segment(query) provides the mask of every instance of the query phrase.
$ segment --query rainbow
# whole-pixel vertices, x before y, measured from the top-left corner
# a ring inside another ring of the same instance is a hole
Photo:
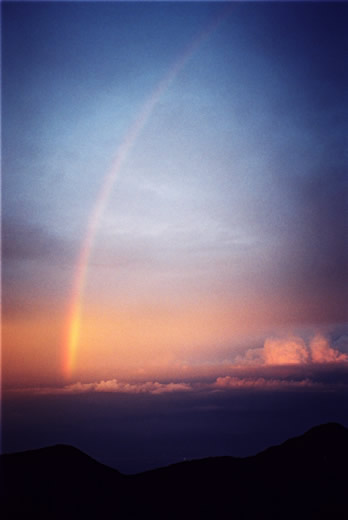
[[[137,118],[126,134],[117,151],[110,169],[107,173],[102,184],[92,211],[89,217],[85,236],[79,253],[75,272],[72,292],[69,305],[67,325],[67,331],[64,338],[63,353],[63,373],[68,379],[73,372],[76,365],[77,352],[79,344],[82,318],[84,292],[87,276],[89,261],[100,221],[106,207],[115,182],[137,139],[150,117],[158,102],[187,63],[201,45],[230,14],[231,6],[229,5],[196,37],[174,63],[167,73],[159,83],[144,104]]]

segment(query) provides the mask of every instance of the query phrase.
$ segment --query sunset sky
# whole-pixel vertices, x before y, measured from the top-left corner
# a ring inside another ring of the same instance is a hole
[[[263,396],[303,395],[318,412],[314,420],[340,419],[348,425],[347,409],[340,405],[348,381],[347,268],[347,157],[345,151],[347,128],[347,6],[343,3],[221,3],[195,2],[2,3],[2,270],[3,334],[2,367],[4,399],[3,436],[5,449],[22,449],[61,438],[89,449],[97,446],[97,435],[91,444],[69,434],[63,423],[45,436],[41,427],[32,428],[40,434],[20,438],[19,429],[31,419],[20,412],[29,398],[33,418],[47,408],[49,398],[68,414],[78,395],[83,412],[92,396],[105,434],[109,410],[103,417],[106,396],[117,400],[117,414],[127,401],[136,415],[140,401],[149,395],[151,412],[162,405],[152,399],[172,398],[173,418],[182,400],[211,411],[211,399],[221,396],[220,410],[233,398],[252,410]],[[45,411],[37,424],[44,425]]]

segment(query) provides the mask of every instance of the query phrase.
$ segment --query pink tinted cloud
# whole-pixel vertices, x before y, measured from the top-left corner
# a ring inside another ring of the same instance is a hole
[[[194,382],[189,383],[185,382],[169,383],[151,382],[132,383],[120,382],[115,379],[89,383],[84,383],[78,382],[60,387],[37,387],[31,388],[11,389],[15,393],[29,393],[37,395],[68,395],[94,393],[116,393],[137,394],[146,393],[154,395],[168,394],[173,392],[208,391],[242,389],[265,389],[276,390],[319,386],[308,378],[303,378],[299,380],[282,379],[272,376],[265,377],[257,375],[245,375],[243,376],[223,376],[219,377],[213,382],[200,383]]]
[[[318,334],[310,341],[310,345],[311,359],[313,363],[333,363],[348,362],[348,355],[340,352],[332,347],[331,346],[327,338],[323,336]]]
[[[318,386],[316,383],[307,378],[298,381],[294,380],[276,379],[273,378],[267,379],[263,377],[251,378],[243,378],[227,376],[223,377],[218,377],[213,385],[218,389],[253,389],[257,388],[262,389],[281,389],[300,388]]]
[[[77,383],[63,387],[67,393],[78,393],[94,391],[95,392],[108,392],[131,393],[135,394],[140,393],[161,394],[182,391],[191,391],[191,386],[185,383],[163,383],[150,381],[148,382],[134,383],[120,382],[115,379],[112,380],[102,381],[94,383]]]
[[[263,352],[265,364],[270,365],[306,364],[309,359],[309,353],[307,348],[303,339],[298,337],[289,337],[291,338],[281,339],[269,338],[265,340]]]
[[[237,365],[244,366],[266,366],[297,365],[324,364],[341,363],[348,362],[348,354],[343,353],[331,346],[329,339],[320,334],[316,334],[307,344],[301,337],[293,336],[282,338],[266,338],[263,348],[249,349],[243,355],[236,358]]]
[[[176,383],[172,382],[168,383],[162,383],[155,381],[133,383],[121,382],[115,379],[110,380],[103,380],[98,382],[84,383],[78,382],[60,387],[39,387],[23,389],[13,389],[14,392],[21,393],[33,393],[38,395],[61,394],[78,394],[95,392],[98,393],[105,393],[109,392],[116,393],[125,393],[134,394],[147,393],[155,395],[177,392],[186,392],[192,390],[192,385],[182,382]]]
[[[10,388],[11,393],[25,393],[39,395],[66,395],[90,393],[113,393],[158,395],[179,392],[205,391],[214,392],[218,390],[259,389],[281,390],[307,388],[321,389],[331,385],[322,376],[333,371],[339,375],[336,386],[347,385],[343,381],[343,376],[348,368],[348,354],[344,353],[333,347],[325,336],[317,334],[307,344],[302,338],[294,336],[286,338],[269,338],[265,340],[263,347],[246,350],[244,354],[237,357],[234,364],[215,366],[214,380],[210,382],[204,382],[205,374],[203,366],[201,380],[197,379],[197,370],[193,380],[188,382],[188,373],[184,381],[170,382],[150,381],[128,382],[115,379],[97,381],[87,383],[77,382],[59,387]],[[337,339],[335,346],[342,345]]]

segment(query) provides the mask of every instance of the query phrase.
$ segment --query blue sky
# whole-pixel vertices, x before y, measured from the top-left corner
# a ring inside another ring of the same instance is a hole
[[[146,364],[147,348],[140,338],[151,327],[150,341],[154,341],[153,318],[158,320],[157,348],[151,354],[159,358],[173,348],[172,362],[204,363],[233,358],[242,345],[255,345],[268,335],[310,331],[331,334],[346,321],[344,282],[346,255],[345,229],[346,219],[344,134],[346,129],[345,4],[234,4],[198,3],[138,3],[3,4],[3,154],[4,306],[11,323],[17,319],[44,322],[44,312],[57,313],[53,337],[37,334],[35,342],[37,353],[36,380],[42,376],[40,356],[47,356],[47,341],[52,355],[50,374],[59,372],[59,356],[78,255],[86,233],[87,222],[101,186],[128,131],[162,79],[185,52],[222,12],[226,12],[214,31],[208,34],[157,102],[119,174],[99,226],[89,266],[84,302],[87,332],[88,378],[98,356],[104,357],[97,374],[101,373],[117,336],[117,316],[128,315],[140,332],[128,342],[134,341],[134,356]],[[183,329],[169,348],[160,330]],[[194,332],[208,322],[205,340]],[[133,366],[119,345],[115,352]],[[17,337],[12,348],[21,352]],[[193,340],[182,339],[189,332]]]
[[[345,3],[107,2],[2,2],[2,266],[3,304],[2,365],[3,387],[2,430],[3,451],[14,451],[63,442],[75,445],[101,461],[129,473],[189,458],[217,455],[248,455],[327,420],[347,424],[348,329],[347,324],[347,192],[345,143],[347,132],[347,7]],[[133,143],[117,177],[95,234],[83,292],[78,294],[82,309],[76,365],[67,378],[63,368],[73,297],[89,220],[105,180],[145,105],[178,62],[183,64],[159,98]]]

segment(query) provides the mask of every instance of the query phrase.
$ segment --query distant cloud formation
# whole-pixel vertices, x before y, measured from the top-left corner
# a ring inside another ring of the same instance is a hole
[[[348,354],[333,347],[337,346],[343,350],[347,348],[347,336],[340,336],[332,345],[327,337],[318,333],[307,342],[299,336],[292,336],[281,338],[267,338],[262,348],[247,349],[244,354],[237,357],[234,363],[229,364],[226,374],[226,365],[214,366],[215,371],[208,375],[201,372],[201,378],[197,378],[197,372],[191,377],[193,373],[188,365],[184,380],[166,381],[151,380],[147,381],[121,381],[115,378],[91,382],[83,382],[79,381],[61,386],[51,386],[8,388],[9,392],[13,394],[54,395],[71,395],[97,393],[142,394],[157,395],[178,393],[231,391],[235,390],[256,391],[293,391],[310,389],[320,391],[327,389],[347,388]]]
[[[303,339],[298,337],[292,337],[294,338],[280,339],[267,338],[264,344],[263,355],[265,364],[270,365],[276,365],[299,364],[307,363],[309,359],[309,353]]]
[[[303,365],[321,363],[319,364],[348,362],[348,354],[343,353],[331,346],[328,338],[320,334],[316,334],[307,345],[301,337],[294,336],[283,338],[267,338],[264,343],[264,347],[260,349],[249,349],[244,355],[237,358],[238,363],[242,365],[246,364],[251,365]]]
[[[265,377],[251,378],[243,378],[227,376],[216,378],[215,387],[219,389],[232,389],[247,388],[251,389],[255,388],[270,389],[286,389],[295,388],[318,387],[319,383],[314,382],[307,378],[299,380],[273,379],[266,379]]]
[[[328,339],[320,335],[316,335],[310,343],[311,358],[313,363],[333,363],[348,362],[348,354],[342,353],[335,349],[330,346]]]
[[[252,374],[237,376],[224,376],[218,377],[212,382],[174,382],[166,383],[147,381],[149,382],[130,383],[117,381],[116,379],[110,380],[103,380],[98,382],[86,383],[77,382],[72,384],[59,387],[47,387],[13,388],[9,393],[16,394],[49,395],[71,395],[97,393],[147,394],[157,396],[165,394],[184,392],[210,392],[236,390],[278,391],[282,391],[311,388],[320,390],[326,386],[325,382],[313,380],[301,373],[297,378],[292,374],[290,378],[281,378],[281,375],[275,376],[271,373],[263,376]]]
[[[86,383],[88,384],[77,383],[64,387],[67,392],[77,392],[77,393],[90,391],[103,392],[138,393],[160,394],[181,391],[188,391],[192,390],[190,385],[183,383],[164,383],[156,382],[132,383],[120,382],[115,379],[106,381],[102,381],[98,383]]]
[[[146,393],[156,395],[175,392],[192,391],[192,385],[185,383],[162,383],[155,381],[133,383],[121,382],[115,379],[111,380],[103,380],[99,382],[85,383],[78,382],[60,387],[50,387],[32,388],[24,390],[30,393],[43,395],[56,394],[77,394],[94,392],[99,393],[104,392],[137,394]]]

